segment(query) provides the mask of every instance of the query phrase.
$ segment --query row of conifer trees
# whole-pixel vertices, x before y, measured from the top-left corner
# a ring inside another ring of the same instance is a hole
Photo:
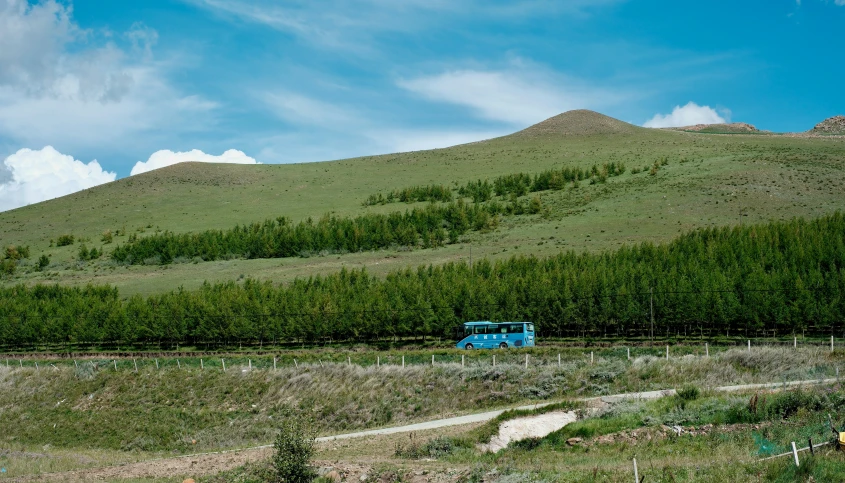
[[[189,260],[197,258],[208,261],[229,257],[254,258],[280,258],[315,254],[320,252],[345,253],[387,248],[393,246],[416,247],[435,247],[456,242],[460,236],[471,230],[486,230],[494,228],[498,222],[497,215],[505,210],[500,204],[479,205],[458,201],[440,205],[433,204],[411,210],[386,214],[366,214],[354,218],[326,215],[315,222],[311,218],[297,224],[285,217],[247,225],[237,226],[228,230],[209,230],[200,232],[179,234],[165,232],[137,238],[114,249],[111,255],[118,262],[130,264],[168,264],[176,259]]]
[[[749,226],[695,230],[666,245],[645,243],[603,253],[564,253],[547,258],[517,257],[498,262],[455,263],[401,270],[380,278],[355,270],[294,281],[285,285],[254,281],[206,284],[196,291],[181,290],[153,296],[124,298],[112,287],[19,286],[0,289],[0,346],[27,347],[36,344],[192,344],[217,346],[235,343],[266,344],[271,342],[365,340],[393,337],[451,337],[462,322],[470,320],[534,321],[540,336],[648,336],[716,334],[786,335],[794,333],[841,334],[845,315],[845,217],[839,213],[810,221],[800,219]]]

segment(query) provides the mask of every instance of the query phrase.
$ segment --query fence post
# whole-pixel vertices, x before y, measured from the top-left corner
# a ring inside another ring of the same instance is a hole
[[[495,358],[495,353],[492,357],[492,364],[494,368],[496,363]]]
[[[177,368],[180,369],[181,369],[181,364],[179,359],[177,359]]]
[[[432,354],[431,359],[432,362],[431,363],[433,367],[435,363],[435,358],[434,354]]]
[[[627,360],[630,360],[631,359],[630,352],[630,347],[628,347],[627,350]]]
[[[202,358],[200,359],[201,365],[201,370],[204,370],[204,362]]]
[[[76,360],[74,360],[75,367],[78,371],[78,364]],[[7,360],[7,368],[8,366],[8,358]]]
[[[225,361],[222,357],[221,359],[222,369],[224,373],[226,371],[225,362]]]
[[[528,361],[529,357],[528,354],[526,354],[525,359],[525,367],[527,370],[528,366]]]
[[[590,360],[591,360],[590,364],[592,365],[594,362],[594,354],[592,350],[590,356],[591,356]]]
[[[377,356],[377,367],[380,367],[380,356]]]
[[[159,369],[159,364],[157,358],[155,358],[155,362],[157,370]]]
[[[347,356],[348,362],[347,360],[348,364],[349,365],[351,366],[351,356]]]
[[[637,465],[636,458],[633,458],[633,466],[635,479],[635,483],[639,483],[638,470]]]
[[[814,456],[814,450],[813,443],[811,438],[808,438],[809,448],[811,455]]]
[[[114,365],[114,369],[117,370],[116,359],[113,360]],[[36,368],[37,366],[37,361],[36,363]]]
[[[667,343],[665,352],[665,358],[668,362],[669,358],[669,347]]]
[[[295,367],[298,368],[298,361],[294,358]],[[274,362],[275,364],[275,361]]]
[[[559,352],[558,357],[558,367],[561,367],[561,355]]]
[[[402,368],[405,368],[405,357],[403,354],[402,359]]]
[[[35,361],[35,367],[37,371],[39,368],[37,361]]]
[[[273,364],[274,372],[277,368],[277,359],[275,356],[273,359]]]
[[[20,367],[23,368],[22,362],[22,358],[20,361],[19,359],[20,364]]]
[[[748,350],[748,352],[751,352],[751,344],[749,339],[747,342]]]
[[[135,359],[133,359],[133,362],[135,369],[136,374],[138,371],[137,364],[137,360]]]
[[[794,460],[796,467],[800,467],[799,459],[796,447],[794,440],[793,442],[791,442],[792,451],[794,458]]]
[[[706,343],[705,344],[706,357],[709,357],[709,345],[710,344]]]
[[[830,342],[830,351],[833,352],[834,350],[834,337],[835,336],[831,335]]]
[[[462,353],[461,360],[461,364],[463,368],[465,365],[465,357]]]
[[[794,336],[794,338],[793,345],[796,350],[797,348],[797,336]]]
[[[248,359],[248,369],[250,370],[252,369],[251,360],[252,359]]]

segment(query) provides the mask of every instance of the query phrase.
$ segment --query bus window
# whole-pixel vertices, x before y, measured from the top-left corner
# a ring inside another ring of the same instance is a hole
[[[496,326],[495,327],[495,333],[507,334],[509,331],[509,326],[505,324],[501,324]]]
[[[485,334],[486,332],[486,326],[474,326],[474,333],[477,334]]]
[[[527,323],[527,331],[530,332],[534,332],[534,325],[533,323],[529,323],[528,325]]]
[[[523,324],[510,324],[509,327],[509,333],[519,334],[523,333]]]
[[[473,327],[471,326],[464,326],[464,337],[466,337],[473,334]]]

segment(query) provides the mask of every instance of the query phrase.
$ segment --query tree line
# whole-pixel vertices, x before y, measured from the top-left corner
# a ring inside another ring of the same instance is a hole
[[[505,208],[499,205],[470,204],[460,200],[444,205],[429,205],[402,212],[386,214],[365,214],[354,218],[326,215],[315,222],[311,218],[296,224],[284,217],[248,225],[240,225],[228,230],[210,230],[194,233],[175,234],[169,231],[144,237],[135,237],[112,251],[111,257],[118,262],[130,264],[167,264],[179,259],[188,260],[198,258],[208,261],[231,257],[256,258],[280,258],[296,256],[306,256],[323,251],[330,253],[345,253],[386,248],[391,246],[422,247],[435,247],[457,242],[459,237],[471,230],[488,230],[497,227],[499,214],[505,212]]]
[[[212,347],[235,343],[266,344],[270,342],[368,340],[396,337],[449,337],[465,320],[534,321],[540,336],[628,336],[690,334],[748,334],[785,335],[805,331],[809,334],[840,334],[845,328],[845,217],[838,213],[810,221],[799,219],[755,225],[695,230],[665,244],[644,243],[602,253],[563,253],[548,258],[518,257],[496,262],[481,260],[471,265],[460,262],[395,271],[380,279],[362,270],[343,270],[332,275],[298,279],[286,285],[251,280],[205,285],[194,291],[181,290],[147,297],[122,298],[115,287],[18,286],[0,289],[0,345],[13,349],[38,344],[131,344],[136,346],[190,344]]]
[[[390,192],[385,196],[380,193],[371,195],[367,199],[363,204],[364,206],[383,205],[388,203],[401,202],[407,203],[418,202],[450,202],[454,199],[452,191],[449,187],[441,185],[427,185],[425,186],[414,186],[401,189],[397,189]]]

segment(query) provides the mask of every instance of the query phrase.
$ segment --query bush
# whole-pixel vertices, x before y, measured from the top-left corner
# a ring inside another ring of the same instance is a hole
[[[49,257],[47,255],[43,254],[38,258],[37,268],[39,271],[42,270],[47,267],[50,263]]]
[[[111,231],[107,230],[103,232],[101,239],[102,243],[107,244],[112,243],[113,239],[113,235]]]
[[[314,451],[315,438],[316,434],[311,423],[298,417],[293,416],[284,419],[281,424],[274,444],[275,454],[273,458],[273,464],[276,474],[276,481],[287,483],[303,483],[310,482],[316,477],[316,473],[309,463]]]
[[[74,242],[74,236],[69,234],[63,234],[58,237],[56,241],[56,246],[59,247],[72,245]]]

